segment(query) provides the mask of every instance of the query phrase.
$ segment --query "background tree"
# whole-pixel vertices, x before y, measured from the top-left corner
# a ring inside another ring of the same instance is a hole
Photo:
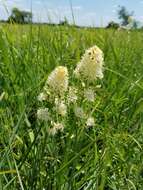
[[[22,11],[17,8],[13,8],[12,11],[12,12],[9,18],[8,17],[8,22],[13,22],[22,24],[27,23],[31,23],[32,21],[32,13],[27,11]]]
[[[120,6],[118,12],[118,17],[121,21],[122,26],[128,26],[126,25],[130,24],[130,20],[132,19],[129,19],[133,16],[134,12],[131,12],[129,13],[124,6]]]
[[[132,24],[132,28],[135,29],[139,28],[140,22],[136,20],[134,20]]]
[[[117,29],[121,26],[119,24],[113,21],[109,22],[106,28],[112,28]]]

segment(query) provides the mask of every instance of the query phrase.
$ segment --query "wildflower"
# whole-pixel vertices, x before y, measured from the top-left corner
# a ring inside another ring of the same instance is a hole
[[[49,89],[51,89],[53,93],[58,94],[63,95],[63,93],[67,91],[68,87],[68,71],[66,67],[62,66],[59,66],[55,68],[49,76],[46,82],[45,86],[44,90],[45,89],[46,92]]]
[[[47,100],[47,98],[48,98],[46,94],[42,92],[42,93],[39,94],[37,98],[40,102]]]
[[[37,118],[40,120],[45,121],[49,121],[50,119],[49,113],[49,109],[47,108],[40,108],[39,110],[38,108],[37,114]]]
[[[64,127],[62,123],[58,123],[52,122],[50,123],[54,126],[51,128],[50,127],[48,131],[49,133],[50,134],[54,136],[58,131],[61,131],[61,133],[64,129]]]
[[[58,130],[63,131],[64,129],[64,127],[62,123],[54,123],[54,128],[56,128]]]
[[[95,126],[95,121],[93,117],[90,117],[88,118],[86,123],[87,127],[91,127]]]
[[[76,116],[76,117],[83,118],[85,117],[85,114],[82,108],[80,107],[75,107],[74,112]]]
[[[74,87],[69,87],[68,100],[69,103],[75,103],[76,102],[78,98],[77,95],[77,89]]]
[[[103,52],[96,46],[94,46],[89,49],[85,51],[85,53],[82,58],[80,62],[78,64],[74,72],[77,77],[78,78],[82,77],[90,82],[92,82],[98,78],[102,79],[103,77]]]
[[[62,102],[61,102],[58,107],[58,111],[61,116],[65,116],[67,112],[67,106]]]
[[[48,129],[49,134],[53,136],[57,133],[57,129],[53,127]]]
[[[91,89],[87,89],[84,91],[84,95],[87,100],[91,102],[94,102],[95,98],[95,94],[93,90]]]
[[[55,100],[56,110],[58,113],[59,114],[62,116],[65,116],[67,112],[67,107],[64,102],[65,101],[60,101],[56,98]]]

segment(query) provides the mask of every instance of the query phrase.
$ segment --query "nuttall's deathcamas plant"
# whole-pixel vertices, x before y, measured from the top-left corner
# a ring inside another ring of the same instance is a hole
[[[49,134],[54,135],[60,130],[61,131],[63,131],[64,127],[65,126],[61,123],[63,119],[66,115],[67,111],[67,107],[65,102],[66,100],[65,98],[66,92],[68,89],[68,72],[67,68],[62,66],[59,66],[55,68],[48,77],[43,90],[38,97],[38,100],[42,102],[42,101],[46,103],[51,107],[49,108],[40,108],[37,112],[37,117],[38,119],[46,122],[49,121],[51,122],[51,128],[48,129],[49,133]]]
[[[72,77],[75,77],[75,82],[72,82],[72,86],[69,86],[69,79],[68,70],[66,67],[60,66],[56,67],[51,73],[48,77],[44,87],[43,92],[38,96],[38,100],[41,101],[50,103],[50,107],[46,108],[40,108],[37,112],[37,118],[46,122],[50,121],[51,126],[48,130],[49,134],[54,135],[59,131],[63,131],[65,126],[64,125],[70,116],[68,114],[69,110],[73,109],[74,116],[78,119],[79,125],[84,124],[85,127],[91,127],[95,126],[95,120],[92,114],[94,113],[94,109],[96,101],[96,92],[97,88],[96,81],[98,78],[101,79],[103,78],[103,52],[96,46],[94,46],[87,50],[86,50],[80,62],[75,69]]]
[[[78,84],[80,86],[76,87],[79,91],[78,92],[79,96],[77,106],[75,110],[75,115],[79,117],[79,116],[83,116],[81,118],[87,119],[86,120],[85,126],[90,127],[95,125],[95,121],[93,116],[91,115],[94,114],[94,109],[96,102],[96,92],[99,88],[99,85],[96,85],[97,78],[98,79],[102,79],[104,75],[103,76],[103,72],[104,56],[102,50],[97,47],[98,46],[93,46],[85,51],[84,55],[83,55],[81,60],[77,65],[77,66],[74,71],[74,75],[80,82],[81,83],[78,82],[74,85]]]
[[[83,79],[90,82],[93,82],[98,78],[102,79],[103,77],[103,52],[96,46],[94,46],[89,49],[85,51],[85,53],[82,58],[80,62],[78,64],[74,72],[76,77],[79,78]]]
[[[58,67],[54,69],[54,70],[49,76],[47,82],[46,80],[45,88],[44,86],[45,92],[51,91],[49,92],[54,93],[55,96],[59,95],[60,96],[64,96],[64,95],[68,88],[68,72],[67,68],[62,66],[58,66]]]
[[[61,97],[63,96],[64,98],[64,95],[68,88],[68,72],[67,68],[62,66],[59,66],[55,68],[48,77],[48,78],[45,84],[43,92],[40,93],[38,97],[38,100],[41,101],[48,100],[50,98]]]

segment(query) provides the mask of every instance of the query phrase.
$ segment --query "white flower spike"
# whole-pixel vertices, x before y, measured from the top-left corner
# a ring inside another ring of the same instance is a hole
[[[77,78],[83,78],[88,81],[91,82],[95,81],[98,78],[102,79],[103,77],[103,66],[104,56],[102,50],[96,46],[94,46],[85,51],[85,53],[82,58],[78,65],[77,66],[74,72]]]
[[[51,73],[48,78],[46,82],[46,84],[44,89],[46,90],[44,91],[48,91],[48,89],[52,90],[53,93],[62,95],[67,91],[68,87],[68,71],[66,67],[62,66],[59,66],[55,68]]]

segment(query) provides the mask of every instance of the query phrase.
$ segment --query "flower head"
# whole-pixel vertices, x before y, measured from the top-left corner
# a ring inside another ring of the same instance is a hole
[[[67,107],[64,102],[65,101],[58,101],[60,100],[56,98],[55,100],[56,110],[57,111],[59,115],[64,116],[66,115],[67,111]]]
[[[85,53],[82,58],[78,65],[77,66],[74,72],[75,74],[78,78],[81,77],[88,81],[92,82],[98,78],[102,79],[103,77],[103,52],[96,46],[94,46],[85,51]]]
[[[84,110],[80,107],[75,107],[74,112],[76,117],[82,118],[86,117],[85,116]]]
[[[50,123],[54,126],[51,128],[50,127],[48,131],[49,133],[49,134],[54,136],[58,131],[61,131],[61,133],[64,129],[64,127],[62,123],[57,123],[54,122]]]
[[[77,89],[74,87],[69,87],[68,98],[68,103],[75,103],[77,100],[78,99],[77,94]]]
[[[39,110],[38,108],[37,114],[37,118],[40,120],[45,121],[49,121],[50,119],[49,113],[49,109],[47,108],[40,108]]]
[[[42,93],[39,94],[37,98],[39,102],[40,101],[41,102],[47,100],[47,98],[48,98],[46,94],[42,92]]]
[[[54,123],[54,126],[52,126],[58,130],[63,131],[64,129],[64,127],[62,123]]]
[[[57,129],[53,127],[48,129],[48,133],[53,136],[57,133]]]
[[[89,117],[86,122],[87,127],[91,127],[95,126],[95,121],[93,117]]]
[[[68,87],[68,71],[66,67],[62,66],[59,66],[55,68],[51,73],[48,78],[46,82],[45,89],[44,87],[45,91],[49,91],[47,90],[49,89],[54,93],[58,95],[62,95],[67,91]]]
[[[88,88],[90,89],[86,89],[84,92],[84,95],[87,100],[91,102],[94,102],[95,98],[95,93],[92,89]]]

